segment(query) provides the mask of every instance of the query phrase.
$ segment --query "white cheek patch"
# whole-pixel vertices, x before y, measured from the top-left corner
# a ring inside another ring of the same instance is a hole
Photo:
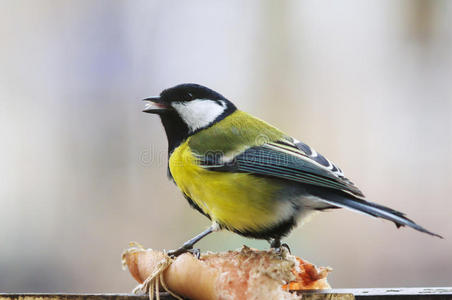
[[[187,125],[190,131],[193,132],[210,124],[225,111],[227,107],[225,102],[221,101],[205,100],[196,99],[188,102],[177,102],[172,104],[173,108],[178,112],[180,116]]]

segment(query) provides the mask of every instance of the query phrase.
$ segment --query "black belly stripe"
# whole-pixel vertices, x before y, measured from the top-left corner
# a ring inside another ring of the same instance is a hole
[[[296,218],[297,217],[293,216],[279,223],[267,228],[263,228],[262,230],[242,230],[230,229],[234,232],[240,235],[251,238],[268,240],[272,238],[277,238],[279,239],[289,234],[295,225],[296,227]]]

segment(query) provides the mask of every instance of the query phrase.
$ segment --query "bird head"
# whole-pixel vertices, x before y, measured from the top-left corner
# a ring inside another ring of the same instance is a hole
[[[159,115],[168,135],[167,123],[173,123],[172,126],[187,127],[179,130],[187,129],[188,134],[192,134],[202,129],[206,128],[219,121],[236,110],[236,107],[222,95],[206,87],[196,84],[181,84],[171,88],[166,89],[161,92],[159,96],[144,99],[147,103],[143,112],[157,114]]]

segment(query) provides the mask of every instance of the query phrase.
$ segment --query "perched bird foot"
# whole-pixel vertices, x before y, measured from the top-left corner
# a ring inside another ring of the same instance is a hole
[[[273,239],[275,240],[271,240],[270,245],[271,243],[271,249],[274,249],[277,254],[283,255],[285,251],[286,253],[287,251],[290,255],[291,253],[291,251],[289,246],[285,243],[281,243],[280,239]]]
[[[288,252],[290,254],[291,254],[291,250],[288,244],[287,243],[283,243],[280,248],[282,252],[283,249],[281,248],[285,248]]]
[[[182,254],[186,253],[190,253],[195,257],[198,259],[200,258],[200,249],[198,248],[193,248],[193,246],[191,245],[183,245],[183,246],[177,249],[167,251],[167,255],[173,258],[177,257]]]
[[[189,251],[195,258],[199,259],[201,254],[201,252],[199,248],[193,248],[195,249],[191,249],[191,251]]]
[[[282,244],[279,246],[281,247],[273,248],[276,253],[277,254],[284,257],[287,254],[291,254],[291,251],[289,247],[286,243]]]

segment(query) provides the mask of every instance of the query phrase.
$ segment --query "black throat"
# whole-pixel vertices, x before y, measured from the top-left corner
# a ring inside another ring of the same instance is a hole
[[[184,141],[188,138],[189,134],[189,130],[187,126],[175,111],[169,110],[164,113],[160,114],[161,121],[164,127],[167,136],[168,144],[168,158],[176,147],[177,147]]]

